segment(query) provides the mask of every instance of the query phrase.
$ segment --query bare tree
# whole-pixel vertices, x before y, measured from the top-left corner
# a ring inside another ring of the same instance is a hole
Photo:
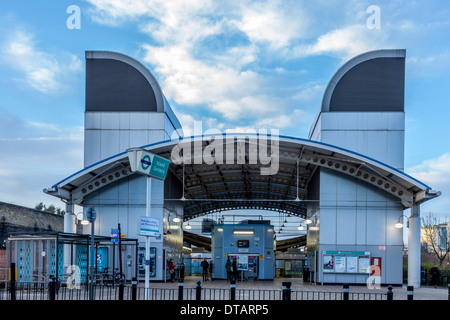
[[[427,247],[435,254],[439,261],[440,267],[449,253],[450,247],[449,239],[450,239],[448,232],[447,224],[443,225],[440,220],[431,213],[422,218],[422,242],[426,243]]]

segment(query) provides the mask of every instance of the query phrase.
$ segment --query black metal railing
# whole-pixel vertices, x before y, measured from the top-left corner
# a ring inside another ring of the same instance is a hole
[[[200,280],[196,287],[186,288],[182,284],[175,288],[145,288],[137,285],[137,281],[133,281],[131,285],[123,283],[114,287],[96,284],[93,288],[93,300],[212,300],[328,300],[393,300],[393,291],[390,285],[386,293],[379,292],[375,293],[351,292],[348,285],[344,285],[343,291],[328,292],[330,291],[303,291],[291,290],[290,286],[290,282],[284,283],[281,290],[273,289],[268,290],[264,289],[237,289],[235,283],[231,283],[229,288],[202,288]],[[89,296],[90,285],[81,285],[75,288],[65,286],[61,286],[55,281],[50,281],[47,283],[30,283],[18,282],[11,286],[11,282],[4,288],[0,290],[0,300],[89,300]]]

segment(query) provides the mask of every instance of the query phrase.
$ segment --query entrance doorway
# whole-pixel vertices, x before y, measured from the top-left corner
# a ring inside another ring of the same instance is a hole
[[[239,281],[246,281],[257,280],[259,276],[259,256],[256,254],[238,254],[232,253],[227,255],[233,260],[231,261],[236,261],[237,270],[233,272],[233,278]]]

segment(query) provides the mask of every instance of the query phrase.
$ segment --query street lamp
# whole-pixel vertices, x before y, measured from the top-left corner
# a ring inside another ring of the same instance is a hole
[[[83,212],[79,212],[79,214],[78,212],[76,216],[78,221],[79,220],[81,221],[79,222],[83,225],[88,225],[90,223],[86,218],[85,214]],[[81,219],[79,218],[80,216],[81,214]]]
[[[402,217],[404,217],[409,218],[404,215],[400,215],[402,216],[399,216],[398,220],[394,225],[395,228],[403,228],[403,224]],[[407,227],[409,227],[408,224]]]

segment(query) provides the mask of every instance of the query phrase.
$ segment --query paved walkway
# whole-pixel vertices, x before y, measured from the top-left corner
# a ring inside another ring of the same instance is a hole
[[[238,289],[271,290],[281,290],[283,281],[288,281],[292,283],[291,288],[292,291],[328,292],[343,292],[343,285],[315,285],[308,283],[304,283],[302,279],[296,278],[276,278],[273,280],[251,281],[237,282],[236,287]],[[448,288],[440,288],[422,287],[414,289],[414,300],[448,300]],[[350,292],[361,293],[385,293],[388,291],[387,286],[383,286],[379,289],[370,289],[366,286],[357,285],[353,286],[350,285]],[[230,282],[223,280],[201,282],[202,288],[230,289]],[[407,300],[407,289],[405,285],[401,287],[393,287],[394,300]],[[196,288],[197,282],[202,280],[202,276],[190,276],[185,278],[184,284],[184,288]],[[150,288],[174,288],[178,287],[177,281],[164,283],[158,282],[150,282]],[[138,285],[144,287],[142,282]]]

